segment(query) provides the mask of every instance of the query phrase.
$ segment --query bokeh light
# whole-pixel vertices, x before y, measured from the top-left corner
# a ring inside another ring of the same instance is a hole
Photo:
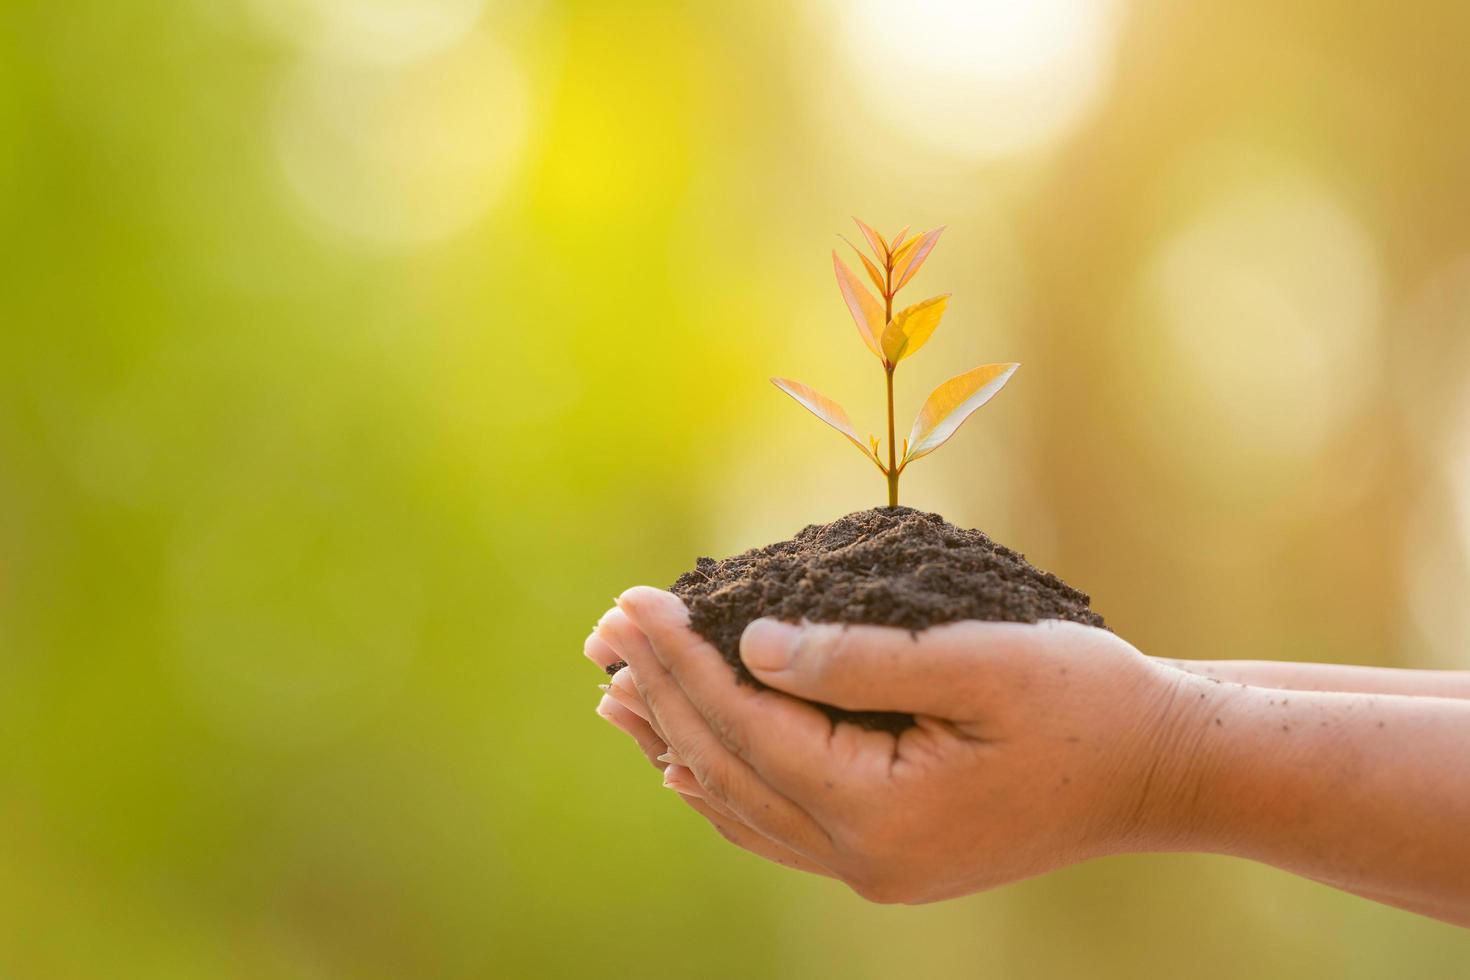
[[[1020,4],[1005,0],[918,0],[898,8],[878,0],[834,4],[818,0],[831,8],[821,10],[850,73],[852,107],[880,121],[909,147],[926,147],[978,162],[1043,148],[1075,128],[1104,94],[1109,78],[1122,5],[1115,0],[1038,0]]]
[[[491,41],[466,42],[431,60],[408,65],[306,60],[283,85],[276,114],[275,139],[283,173],[309,213],[329,228],[379,245],[416,246],[457,231],[479,219],[506,187],[527,137],[528,109],[525,81],[505,51]]]
[[[288,39],[326,59],[397,63],[413,61],[447,48],[471,30],[483,12],[486,0],[250,0],[261,17]]]
[[[1139,406],[1174,405],[1171,423],[1152,430],[1172,441],[1180,438],[1196,448],[1201,473],[1227,489],[1238,485],[1228,476],[1243,466],[1260,469],[1313,460],[1339,426],[1361,409],[1378,365],[1374,341],[1380,313],[1380,272],[1368,232],[1319,182],[1301,174],[1259,176],[1243,186],[1222,188],[1161,245],[1145,280],[1152,317],[1160,329],[1156,386]]]

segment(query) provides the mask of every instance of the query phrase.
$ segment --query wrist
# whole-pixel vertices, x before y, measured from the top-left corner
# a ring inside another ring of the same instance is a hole
[[[1177,805],[1164,813],[1161,835],[1169,844],[1163,849],[1261,857],[1262,840],[1282,831],[1309,805],[1316,782],[1312,775],[1324,764],[1323,751],[1331,751],[1331,738],[1322,720],[1320,700],[1352,696],[1285,690],[1193,674],[1181,687],[1174,738],[1166,749],[1179,776],[1175,797]]]
[[[1236,682],[1228,682],[1151,660],[1150,703],[1145,709],[1146,729],[1136,755],[1139,764],[1131,775],[1132,786],[1121,828],[1120,850],[1136,852],[1228,851],[1241,802],[1236,795],[1239,726],[1229,722],[1249,710],[1245,703],[1264,690]]]

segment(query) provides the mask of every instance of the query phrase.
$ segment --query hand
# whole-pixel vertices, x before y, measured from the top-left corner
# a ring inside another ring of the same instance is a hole
[[[923,902],[973,892],[1103,854],[1169,845],[1186,796],[1186,766],[1171,751],[1196,712],[1177,711],[1181,695],[1205,701],[1207,681],[1151,661],[1112,633],[1069,623],[1018,624],[966,622],[928,629],[917,635],[885,627],[787,624],[763,619],[750,626],[742,640],[742,656],[753,674],[776,691],[739,685],[718,652],[688,628],[687,611],[676,597],[651,588],[626,591],[589,641],[589,653],[626,659],[650,732],[686,765],[699,794],[752,849],[774,843],[785,861],[830,872],[873,901]],[[838,724],[799,697],[854,710],[902,711],[915,714],[917,726],[897,736]]]
[[[802,626],[761,621],[747,629],[740,652],[750,670],[774,690],[739,686],[718,654],[689,629],[684,605],[667,593],[640,587],[626,592],[588,641],[588,655],[604,664],[620,658],[631,664],[615,678],[620,700],[599,709],[667,762],[666,781],[739,845],[783,863],[839,877],[871,900],[921,902],[972,892],[1102,854],[1151,850],[1198,850],[1251,858],[1384,903],[1470,927],[1470,851],[1463,830],[1470,807],[1470,770],[1462,764],[1470,727],[1470,700],[1460,696],[1464,674],[1421,675],[1245,662],[1179,668],[1143,656],[1112,633],[1060,622],[1029,625],[967,622],[910,633],[878,627]],[[849,709],[912,712],[918,725],[898,736],[835,724],[799,696]],[[1250,683],[1258,674],[1305,689],[1343,679],[1357,690],[1279,689]]]
[[[633,682],[631,668],[625,666],[614,674],[597,706],[598,715],[633,738],[649,762],[664,774],[664,786],[677,792],[683,801],[707,820],[729,842],[783,866],[823,875],[830,874],[825,868],[794,853],[752,829],[719,802],[709,800],[692,773],[669,747],[661,732],[654,727],[651,716]],[[633,645],[646,646],[647,640],[619,609],[614,608],[604,615],[584,645],[584,655],[603,670],[627,658],[622,651]]]

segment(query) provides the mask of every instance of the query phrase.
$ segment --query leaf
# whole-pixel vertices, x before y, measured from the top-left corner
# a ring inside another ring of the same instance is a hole
[[[916,235],[900,245],[896,240],[892,258],[892,267],[902,272],[906,263],[921,239],[922,235]]]
[[[859,438],[846,411],[840,404],[805,385],[788,379],[772,378],[771,382],[824,422],[844,435],[867,457],[878,463],[875,450],[870,450]]]
[[[908,232],[911,226],[905,226],[901,231],[889,239],[891,255],[896,254],[900,246]]]
[[[851,247],[863,263],[868,274],[881,295],[886,295],[886,285],[883,272],[863,253],[851,242],[843,236],[838,236]]]
[[[881,344],[884,355],[892,365],[917,352],[927,341],[937,327],[946,308],[950,294],[943,294],[917,303],[897,313],[881,334]]]
[[[860,219],[852,218],[857,225],[878,259],[886,262],[888,255],[888,244],[878,232]]]
[[[870,350],[881,360],[883,356],[877,338],[881,336],[885,326],[885,310],[849,268],[840,259],[834,250],[833,255],[834,266],[840,290],[863,340]]]
[[[909,438],[910,446],[903,458],[902,466],[932,452],[949,439],[966,419],[1000,390],[1020,366],[1015,363],[996,363],[981,366],[950,379],[934,390],[926,400],[916,419]]]
[[[908,283],[918,271],[933,249],[945,227],[941,226],[923,235],[917,248],[909,259],[896,284],[895,289],[900,288]]]

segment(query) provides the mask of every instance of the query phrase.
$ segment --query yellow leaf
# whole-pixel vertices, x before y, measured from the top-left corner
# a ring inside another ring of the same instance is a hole
[[[908,283],[918,271],[934,247],[944,228],[942,226],[924,234],[921,238],[917,247],[908,259],[902,273],[896,281],[895,289],[900,288]]]
[[[840,432],[866,456],[878,463],[876,450],[870,450],[858,436],[845,410],[840,404],[805,385],[788,379],[772,378],[772,383],[828,425]]]
[[[868,274],[881,295],[886,295],[886,284],[883,272],[864,254],[852,243],[843,236],[838,236],[852,248],[864,265]]]
[[[996,363],[981,366],[946,381],[933,391],[922,406],[911,431],[908,450],[904,453],[903,466],[930,453],[946,442],[970,415],[994,396],[1007,382],[1020,365],[1015,363]]]
[[[900,276],[917,245],[922,240],[922,235],[916,235],[906,241],[895,240],[892,258],[892,267],[900,272]]]
[[[929,338],[937,327],[946,308],[949,294],[944,294],[917,303],[897,313],[881,334],[881,347],[884,355],[892,365],[917,352]]]
[[[833,255],[834,267],[841,292],[862,338],[870,350],[881,360],[883,356],[877,338],[882,334],[885,324],[884,308],[855,275],[840,259],[834,250]]]
[[[853,219],[872,249],[876,258],[886,263],[888,255],[888,246],[881,234],[861,220],[854,217]]]

